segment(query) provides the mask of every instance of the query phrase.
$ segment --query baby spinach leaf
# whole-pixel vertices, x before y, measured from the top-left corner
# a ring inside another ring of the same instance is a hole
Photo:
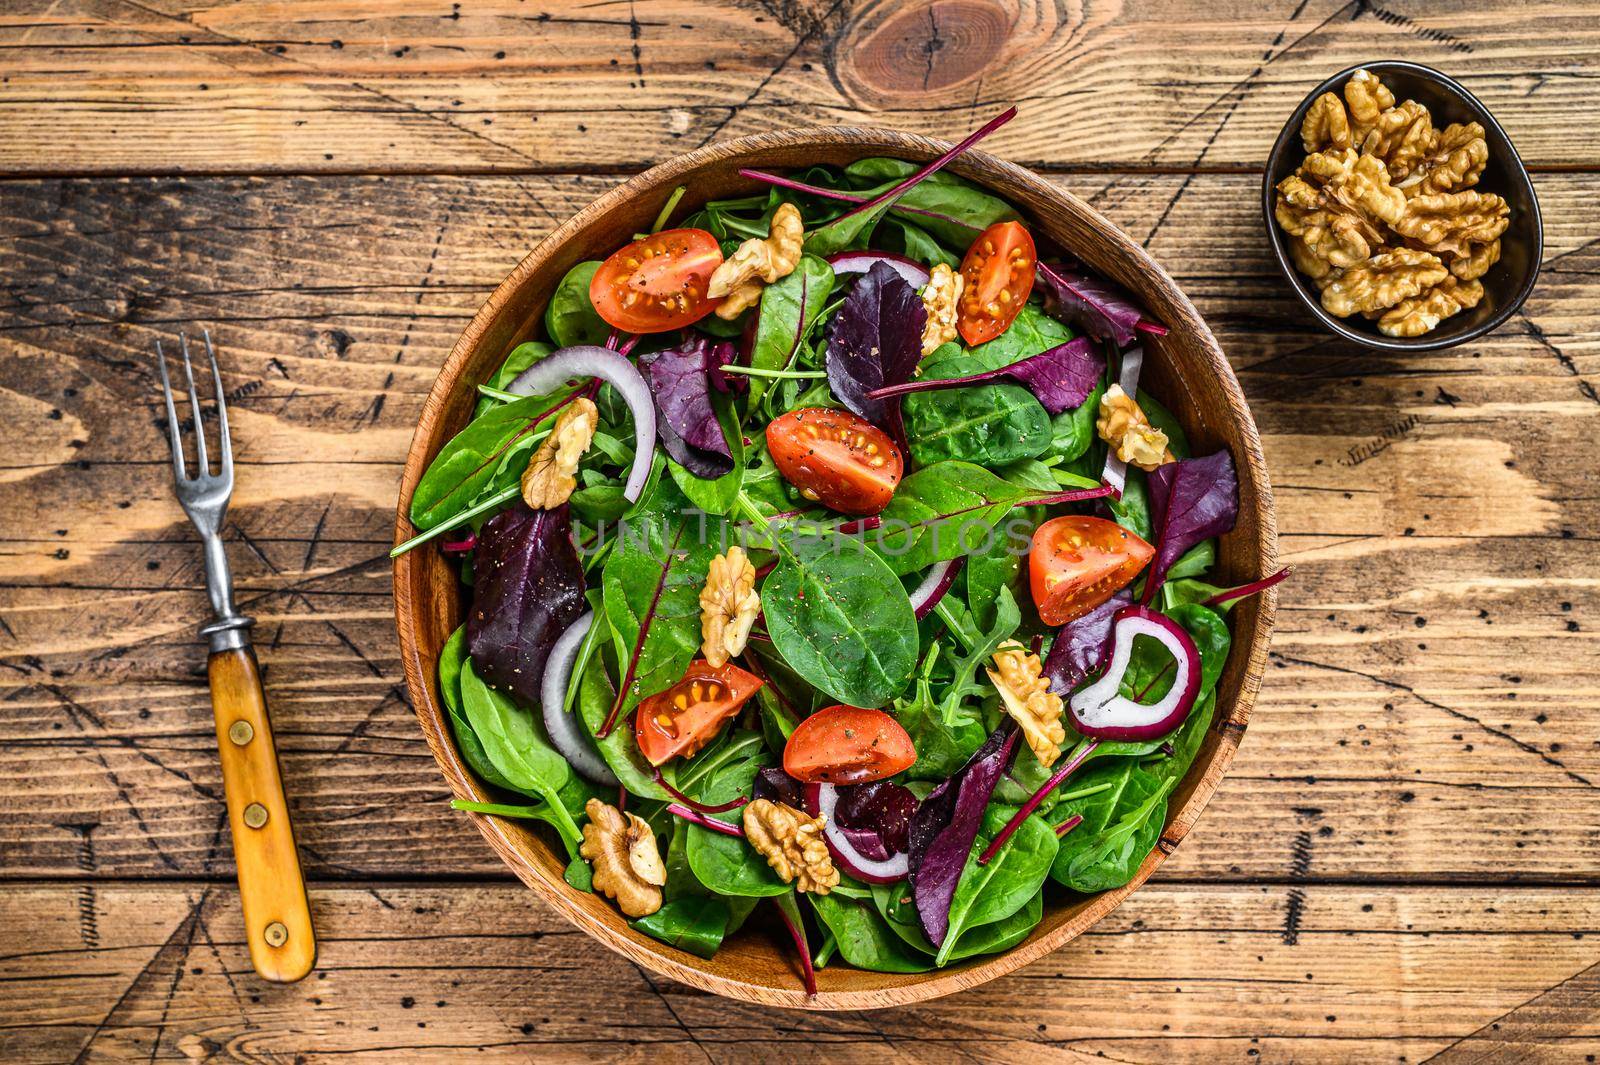
[[[1005,919],[1024,907],[1030,898],[1039,893],[1057,855],[1058,841],[1051,826],[1036,814],[1026,818],[996,856],[987,864],[979,865],[976,858],[1016,812],[1010,807],[995,805],[985,810],[981,829],[966,862],[950,904],[948,929],[935,963],[941,965],[948,963],[964,931]]]
[[[571,776],[567,761],[549,745],[531,711],[491,688],[480,678],[470,660],[463,664],[461,679],[463,708],[468,721],[481,741],[487,758],[512,789],[544,800],[556,819],[552,822],[570,847],[575,846],[582,836],[567,810],[559,793]]]
[[[959,268],[961,257],[953,253],[928,232],[910,219],[901,217],[891,217],[879,234],[886,250],[901,254],[930,266],[942,263],[954,269]]]
[[[1106,810],[1107,818],[1089,832],[1090,818],[1063,837],[1050,872],[1055,879],[1073,890],[1090,893],[1113,889],[1127,884],[1157,842],[1165,820],[1166,797],[1178,780],[1176,776],[1161,780],[1137,767],[1127,771],[1127,786],[1117,791],[1116,805]],[[1050,814],[1057,825],[1069,814],[1063,814],[1072,804],[1063,801]],[[1086,801],[1102,798],[1098,794]]]
[[[564,276],[553,293],[545,313],[546,331],[558,348],[580,345],[600,345],[605,342],[612,328],[601,319],[591,303],[589,292],[592,280],[601,265],[599,261],[590,260],[578,263]]]
[[[990,467],[1041,454],[1051,446],[1051,422],[1045,409],[1026,388],[1011,383],[992,383],[954,389],[912,393],[903,399],[904,417],[913,458],[921,467],[947,459],[965,460]],[[923,380],[961,378],[977,372],[978,362],[963,355],[923,366]]]
[[[835,282],[834,270],[825,260],[809,254],[802,256],[795,271],[763,290],[749,364],[755,369],[782,370],[790,368],[826,304]],[[767,390],[769,382],[761,377],[751,377],[749,387],[749,402],[753,408]]]
[[[1176,560],[1167,572],[1167,581],[1204,575],[1211,568],[1215,561],[1216,540],[1208,539],[1191,548]]]
[[[982,551],[993,542],[993,527],[1015,506],[1039,494],[1008,482],[978,465],[951,460],[924,466],[904,479],[880,517],[880,525],[867,540],[897,576],[920,572],[937,562]]]
[[[494,767],[466,716],[462,699],[461,674],[466,658],[464,623],[451,636],[441,648],[438,666],[438,675],[441,700],[446,707],[456,745],[468,767],[479,777],[488,783],[499,787],[510,788],[510,784]]]
[[[779,655],[803,679],[842,702],[865,708],[882,707],[905,688],[916,666],[919,642],[915,616],[904,588],[884,562],[854,539],[828,535],[796,541],[787,547],[777,568],[764,580],[762,596],[768,632]]]
[[[689,896],[668,901],[654,913],[629,922],[631,927],[669,945],[707,959],[717,952],[725,936],[730,916],[728,904],[722,899],[710,896]]]
[[[1151,423],[1156,428],[1161,430],[1167,437],[1169,449],[1177,459],[1191,458],[1191,451],[1186,433],[1175,416],[1148,391],[1140,391],[1137,397],[1137,401]]]
[[[1165,780],[1170,777],[1180,779],[1186,774],[1204,741],[1214,714],[1217,693],[1213,687],[1201,695],[1183,725],[1168,739],[1173,751],[1170,755],[1146,764],[1145,769],[1159,780]]]
[[[1100,402],[1105,387],[1102,379],[1077,408],[1052,416],[1052,448],[1062,463],[1070,463],[1084,455],[1097,439],[1096,424]]]
[[[1103,502],[1114,521],[1133,532],[1148,543],[1152,542],[1152,532],[1146,471],[1130,466],[1127,470],[1123,493],[1120,497],[1112,496],[1106,497]]]
[[[519,374],[552,352],[553,348],[547,342],[529,341],[519,345],[514,349],[487,383],[491,387],[502,390],[506,389]],[[475,409],[474,418],[480,416],[502,401],[489,396],[481,396]]]
[[[551,396],[529,397],[494,408],[475,420],[445,444],[419,481],[411,499],[410,518],[419,529],[431,529],[446,522],[472,504],[494,480],[500,461],[517,442],[530,436],[568,394],[571,390]]]
[[[1062,323],[1046,315],[1032,303],[1024,306],[1010,327],[998,337],[969,350],[970,355],[977,360],[985,370],[995,370],[1033,357],[1069,342],[1074,336],[1073,331]]]
[[[688,825],[687,829],[686,852],[687,863],[695,878],[708,889],[720,895],[740,897],[769,897],[790,893],[791,887],[771,869],[766,860],[741,836],[736,837],[706,829],[698,825]],[[725,766],[700,796],[703,803],[718,804],[749,793],[749,781],[763,759],[750,759],[751,765],[741,763]],[[705,815],[735,826],[742,822],[742,810]]]
[[[880,972],[901,973],[925,972],[932,967],[929,959],[907,948],[906,944],[891,931],[887,923],[870,900],[843,897],[836,892],[827,895],[807,895],[818,918],[834,936],[840,955],[849,963],[859,968]]]
[[[1201,657],[1201,677],[1200,692],[1202,696],[1214,688],[1225,666],[1231,643],[1231,635],[1226,623],[1220,614],[1210,608],[1196,604],[1179,605],[1166,613],[1189,632]]]
[[[968,928],[955,942],[946,959],[946,965],[966,958],[1008,950],[1025,940],[1043,917],[1043,890],[1036,890],[1024,903],[1022,907],[1010,915],[998,920]]]
[[[617,726],[603,739],[595,739],[596,747],[624,787],[634,795],[660,801],[671,801],[672,796],[656,783],[650,765],[638,748],[634,728]],[[579,678],[576,710],[591,735],[596,735],[605,721],[615,701],[615,693],[599,648],[603,644],[596,644],[596,651]],[[602,641],[610,639],[609,620],[598,610],[593,624],[603,628],[596,638]]]

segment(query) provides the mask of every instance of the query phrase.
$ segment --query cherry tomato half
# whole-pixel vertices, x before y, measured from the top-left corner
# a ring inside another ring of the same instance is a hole
[[[836,705],[821,710],[802,721],[790,736],[784,750],[783,767],[790,776],[807,783],[856,784],[885,779],[907,769],[915,762],[916,754],[912,741],[902,726],[883,710]]]
[[[720,301],[705,296],[710,276],[724,259],[715,236],[701,229],[672,229],[649,235],[618,250],[603,262],[591,281],[589,297],[600,317],[615,328],[629,333],[654,333],[677,329],[707,316]]]
[[[692,755],[704,747],[764,683],[760,678],[731,664],[715,667],[698,658],[691,663],[683,679],[664,691],[651,695],[640,703],[635,716],[635,735],[640,750],[652,765],[660,766],[673,757]]]
[[[806,497],[837,511],[855,515],[877,514],[888,504],[903,474],[902,455],[886,433],[849,411],[823,408],[802,408],[787,413],[772,421],[766,429],[767,446],[780,473]]]
[[[1020,223],[1011,221],[989,225],[968,250],[960,267],[965,287],[958,304],[958,331],[970,347],[993,339],[1004,333],[1027,301],[1035,279],[1036,250],[1032,237]]]
[[[1099,606],[1132,581],[1154,555],[1154,549],[1140,537],[1112,521],[1090,516],[1062,516],[1043,523],[1034,533],[1029,554],[1030,588],[1042,622],[1056,627]]]

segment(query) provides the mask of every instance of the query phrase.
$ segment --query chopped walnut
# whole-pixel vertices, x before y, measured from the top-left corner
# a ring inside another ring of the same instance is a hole
[[[1320,151],[1327,148],[1345,149],[1352,147],[1349,117],[1344,104],[1337,95],[1331,92],[1325,92],[1314,102],[1303,120],[1301,130],[1303,146],[1308,153]]]
[[[1148,471],[1173,460],[1165,433],[1151,425],[1134,398],[1125,393],[1119,384],[1112,384],[1102,396],[1096,426],[1100,438],[1113,448],[1119,458]]]
[[[1407,196],[1426,195],[1464,190],[1476,185],[1488,161],[1488,150],[1482,126],[1476,122],[1465,124],[1452,124],[1440,133],[1434,149],[1411,176],[1416,181],[1403,187]]]
[[[1482,277],[1494,265],[1499,261],[1501,254],[1501,240],[1496,239],[1486,243],[1473,245],[1464,251],[1450,258],[1449,265],[1452,274],[1463,280],[1475,280]]]
[[[1363,156],[1371,156],[1383,162],[1393,179],[1404,179],[1428,157],[1437,145],[1438,137],[1426,107],[1412,100],[1408,100],[1381,113],[1361,144]]]
[[[1321,300],[1323,307],[1337,317],[1385,310],[1420,293],[1443,280],[1449,273],[1437,256],[1413,248],[1401,247],[1388,250],[1357,266],[1350,268],[1323,290]]]
[[[767,858],[769,866],[786,882],[795,882],[798,891],[826,895],[840,882],[840,875],[834,867],[823,834],[824,818],[810,816],[785,804],[758,798],[745,806],[742,817],[744,832],[751,845]]]
[[[1009,640],[1001,644],[993,656],[994,667],[986,672],[1000,694],[1005,711],[1017,722],[1029,747],[1041,765],[1049,769],[1059,757],[1066,734],[1062,721],[1063,699],[1049,690],[1049,681],[1042,676],[1042,664],[1038,655],[1030,653],[1020,642]]]
[[[1367,134],[1376,124],[1381,113],[1395,105],[1395,99],[1391,91],[1374,75],[1362,68],[1354,73],[1344,87],[1344,96],[1348,106],[1352,129],[1352,143],[1359,144],[1364,141]]]
[[[752,627],[761,607],[760,597],[755,588],[756,570],[740,546],[731,546],[725,554],[719,554],[710,563],[706,583],[699,597],[703,643],[702,655],[713,667],[719,667],[744,651]]]
[[[1316,254],[1303,238],[1295,236],[1288,236],[1288,244],[1291,258],[1297,270],[1308,277],[1320,290],[1339,276],[1341,270]]]
[[[1509,206],[1499,195],[1466,190],[1461,192],[1414,196],[1410,199],[1404,217],[1394,226],[1397,232],[1416,241],[1435,253],[1457,254],[1466,252],[1470,246],[1499,239],[1509,224]]]
[[[578,852],[593,865],[592,885],[595,892],[616,900],[622,912],[633,919],[659,911],[663,903],[662,887],[666,882],[666,870],[659,853],[655,837],[647,823],[636,815],[626,814],[596,798],[590,798],[585,807],[589,820],[582,830],[583,839]]]
[[[929,283],[921,290],[921,298],[927,314],[921,342],[921,355],[925,357],[942,345],[957,337],[957,305],[965,286],[964,277],[943,262],[932,267]]]
[[[558,418],[550,434],[533,454],[521,480],[522,496],[527,505],[534,509],[553,508],[566,502],[576,488],[575,475],[580,459],[591,443],[598,421],[598,408],[589,398],[577,397]]]
[[[1462,282],[1456,276],[1449,276],[1422,294],[1402,301],[1379,317],[1378,329],[1390,337],[1416,337],[1431,331],[1445,318],[1475,306],[1482,300],[1484,293],[1481,283],[1475,280]]]
[[[792,273],[802,255],[803,223],[799,211],[793,204],[786,202],[779,205],[770,222],[768,238],[749,238],[711,274],[708,284],[708,296],[724,299],[715,311],[719,317],[731,320],[758,301],[764,286]]]

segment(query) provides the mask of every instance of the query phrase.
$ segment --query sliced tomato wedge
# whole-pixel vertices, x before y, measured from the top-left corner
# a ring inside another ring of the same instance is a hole
[[[1036,251],[1033,239],[1020,222],[997,222],[984,230],[967,251],[961,267],[964,289],[958,304],[957,329],[968,345],[975,346],[998,337],[1009,327],[1027,301],[1035,279]]]
[[[699,659],[692,661],[682,680],[667,689],[641,701],[635,716],[635,735],[640,750],[652,765],[659,766],[675,757],[692,755],[704,747],[764,683],[760,678],[731,664],[715,667]]]
[[[824,408],[802,408],[787,413],[772,421],[766,429],[767,446],[780,473],[806,497],[837,511],[854,515],[877,514],[888,504],[903,475],[903,458],[887,433],[849,411]]]
[[[1030,588],[1042,622],[1052,626],[1059,626],[1099,606],[1132,581],[1153,557],[1154,549],[1134,533],[1109,520],[1088,516],[1062,516],[1043,523],[1034,533],[1029,554]]]
[[[854,784],[885,779],[905,770],[915,762],[916,754],[912,741],[903,727],[884,711],[836,704],[821,710],[802,721],[790,736],[784,750],[783,767],[790,776],[807,783]]]
[[[598,315],[614,328],[631,333],[655,333],[681,328],[706,316],[721,302],[706,295],[709,278],[724,258],[715,236],[701,229],[670,229],[639,239],[610,255],[595,273],[588,293]]]

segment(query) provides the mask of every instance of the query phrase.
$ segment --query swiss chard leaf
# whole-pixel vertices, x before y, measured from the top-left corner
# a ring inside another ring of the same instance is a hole
[[[1077,269],[1061,265],[1048,265],[1040,263],[1036,283],[1045,296],[1048,313],[1077,326],[1096,339],[1113,341],[1121,348],[1133,343],[1136,325],[1146,316],[1131,296],[1116,285]]]
[[[968,855],[950,904],[947,930],[935,964],[946,964],[966,931],[1004,920],[1025,907],[1030,898],[1038,895],[1057,855],[1058,841],[1051,826],[1037,815],[1028,816],[991,861],[980,865],[977,859],[982,850],[1007,823],[1016,811],[1008,807],[996,805],[984,811],[981,828]]]
[[[983,361],[967,356],[947,357],[937,354],[925,362],[920,378],[890,389],[893,394],[911,395],[960,389],[974,389],[1003,378],[1021,383],[1047,413],[1055,415],[1080,406],[1099,384],[1105,368],[1103,359],[1089,339],[1078,337],[1032,356],[994,368],[986,368]]]
[[[763,290],[751,349],[750,366],[762,370],[784,370],[790,368],[827,302],[835,283],[834,271],[826,261],[813,255],[803,255],[794,271]],[[753,408],[768,389],[768,381],[759,377],[750,377],[749,401]]]
[[[520,501],[483,524],[474,555],[474,598],[467,620],[467,645],[476,667],[488,681],[517,695],[528,706],[538,706],[545,664],[553,644],[584,611],[584,572],[572,539],[567,505],[534,511]]]
[[[778,567],[766,578],[761,591],[768,632],[779,655],[802,679],[844,703],[867,708],[881,707],[904,690],[916,666],[919,642],[915,616],[904,588],[886,564],[854,539],[829,535],[798,540],[786,547]]]
[[[991,467],[1038,455],[1051,447],[1051,424],[1046,410],[1027,389],[1010,383],[980,383],[958,389],[915,392],[905,397],[902,411],[913,458],[919,467],[954,458]],[[977,361],[963,355],[926,365],[919,382],[943,379],[970,379]]]
[[[545,313],[546,331],[558,348],[580,345],[599,345],[604,343],[612,328],[598,315],[591,302],[589,293],[592,280],[602,263],[591,260],[578,263],[564,276],[553,293]]]
[[[1238,483],[1232,459],[1226,450],[1211,455],[1164,464],[1147,475],[1152,529],[1156,553],[1147,572],[1145,598],[1148,602],[1164,579],[1167,572],[1184,553],[1202,541],[1232,531],[1238,511]]]
[[[658,434],[669,455],[692,475],[709,480],[722,477],[734,470],[735,461],[712,403],[710,372],[733,359],[733,344],[713,341],[692,333],[677,346],[647,353],[639,358],[638,365],[651,390],[657,413]]]
[[[890,266],[882,262],[874,264],[850,291],[830,324],[825,361],[828,384],[836,397],[850,410],[885,430],[897,441],[904,441],[899,399],[869,399],[867,393],[909,380],[921,358],[921,336],[927,313],[916,290]]]
[[[1043,673],[1051,682],[1050,690],[1065,698],[1092,673],[1098,670],[1110,644],[1114,627],[1113,619],[1116,612],[1132,603],[1131,593],[1122,589],[1104,603],[1081,616],[1065,623],[1058,631],[1043,664]]]
[[[868,541],[895,574],[903,576],[925,570],[934,563],[984,550],[993,544],[995,525],[1014,507],[1041,494],[1003,479],[975,464],[947,460],[920,468],[902,481]]]
[[[570,393],[570,389],[550,396],[529,397],[493,408],[469,424],[446,443],[417,484],[410,505],[411,522],[420,529],[434,529],[471,505],[499,475],[520,476],[521,468],[501,471],[502,460],[523,441],[527,439]]]

